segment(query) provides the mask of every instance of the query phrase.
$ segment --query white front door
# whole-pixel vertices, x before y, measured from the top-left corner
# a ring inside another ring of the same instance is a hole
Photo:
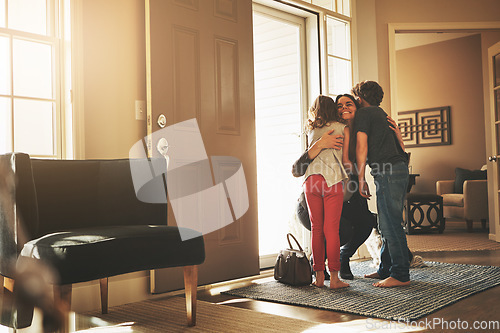
[[[291,173],[291,167],[295,161],[304,151],[301,135],[303,128],[303,110],[307,110],[307,84],[306,61],[305,18],[254,4],[253,24],[254,28],[255,97],[256,103],[255,112],[257,148],[257,172],[259,236],[259,249],[261,260],[261,268],[273,266],[279,249],[288,247],[286,234],[291,231],[304,246],[309,246],[302,241],[307,230],[294,219],[297,200],[301,191],[302,177],[294,178]]]
[[[495,238],[498,243],[500,240],[500,209],[499,205],[500,201],[500,153],[500,42],[488,49],[489,67],[489,81],[490,103],[491,130],[492,150],[489,157],[489,162],[492,167],[488,169],[493,171],[488,175],[491,180],[488,181],[490,196],[489,206],[494,208],[494,219],[490,219],[490,238]]]
[[[162,128],[158,125],[168,126],[195,118],[199,127],[207,156],[231,156],[240,160],[244,170],[248,191],[249,209],[241,218],[223,228],[205,235],[206,262],[199,267],[199,284],[205,284],[258,274],[257,192],[255,142],[254,87],[252,36],[252,0],[146,0],[146,8],[148,135]],[[162,269],[151,272],[151,292],[158,293],[183,287],[181,269]],[[157,142],[148,142],[150,155],[157,155]],[[176,221],[169,203],[168,225],[175,225]]]

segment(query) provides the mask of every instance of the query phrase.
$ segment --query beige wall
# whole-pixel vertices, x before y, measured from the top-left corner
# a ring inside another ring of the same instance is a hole
[[[407,151],[411,152],[411,164],[413,172],[420,174],[413,191],[435,193],[435,181],[441,179],[454,179],[454,171],[456,167],[471,169],[479,169],[485,162],[485,144],[482,68],[481,36],[479,34],[468,37],[456,39],[403,50],[396,52],[398,92],[397,100],[398,108],[403,111],[445,106],[451,106],[452,145],[428,147],[408,148]]]
[[[376,54],[378,58],[378,75],[379,81],[386,93],[382,106],[386,111],[391,112],[390,95],[389,64],[388,37],[388,23],[442,22],[483,22],[500,21],[500,1],[496,0],[483,0],[479,1],[463,0],[407,0],[403,1],[399,0],[375,0],[375,7],[376,26],[377,44],[377,49],[365,50],[364,56],[368,57],[372,54]],[[363,10],[366,5],[369,9],[373,0],[356,0],[356,5],[357,11]],[[361,79],[364,73],[359,73]],[[359,25],[364,23],[358,20]]]
[[[82,48],[83,102],[84,159],[105,158],[123,158],[128,157],[129,150],[134,143],[146,135],[146,122],[135,119],[135,100],[146,100],[145,21],[144,0],[80,0],[82,25],[80,33],[83,39],[80,43]],[[109,278],[109,306],[137,301],[152,297],[149,293],[149,271],[143,271]],[[74,285],[72,307],[74,311],[80,312],[99,309],[100,305],[98,280]]]
[[[145,100],[146,96],[145,69],[145,35],[144,0],[83,0],[82,4],[83,66],[84,90],[84,134],[85,158],[117,158],[128,157],[128,152],[134,143],[146,135],[146,122],[135,119],[135,100]]]

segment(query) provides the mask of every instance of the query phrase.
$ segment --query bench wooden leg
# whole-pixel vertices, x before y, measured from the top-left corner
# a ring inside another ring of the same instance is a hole
[[[198,270],[197,266],[185,266],[184,269],[185,299],[186,297],[186,307],[188,326],[196,326],[196,312],[197,290],[197,280],[198,280],[197,276]]]
[[[70,331],[70,313],[71,307],[72,285],[70,284],[66,285],[54,285],[54,301],[57,307],[61,309],[63,313],[63,319],[60,331],[62,333],[66,333]]]
[[[471,220],[466,219],[467,229],[468,232],[473,232],[473,221]]]
[[[108,312],[108,278],[104,278],[99,280],[100,282],[101,305],[101,310],[102,314],[107,314]]]

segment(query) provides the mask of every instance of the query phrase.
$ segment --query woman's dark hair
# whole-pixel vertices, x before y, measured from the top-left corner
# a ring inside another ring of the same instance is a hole
[[[378,83],[374,81],[362,81],[355,85],[352,89],[352,93],[356,96],[364,99],[368,103],[373,106],[379,106],[382,101],[384,94],[382,87]]]
[[[332,98],[328,96],[323,95],[319,95],[316,99],[313,104],[309,110],[310,114],[314,116],[314,119],[309,119],[307,125],[307,129],[311,130],[315,128],[320,128],[324,126],[330,122],[340,122],[341,119],[336,109],[336,105]]]
[[[356,137],[353,132],[352,134],[352,130],[351,128],[351,132],[349,144],[348,150],[349,148],[348,154],[350,162],[351,160],[354,164],[356,158],[355,154],[356,144]],[[346,97],[352,100],[358,110],[361,106],[356,98],[350,94],[342,94],[337,96],[335,102],[335,106],[337,107],[339,99],[342,97]],[[337,112],[338,114],[338,109]]]
[[[346,97],[352,100],[357,110],[358,109],[361,107],[361,106],[359,102],[353,95],[349,94],[342,94],[337,96],[335,100],[335,107],[338,114],[338,103],[340,98],[342,97]],[[340,121],[344,123],[346,123],[346,121],[342,119]]]

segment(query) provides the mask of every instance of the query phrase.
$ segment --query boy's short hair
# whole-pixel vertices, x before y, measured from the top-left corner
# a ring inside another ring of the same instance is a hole
[[[374,81],[363,81],[358,83],[352,88],[352,92],[355,96],[363,98],[368,104],[375,106],[379,106],[382,101],[384,94],[382,87],[378,83]]]

